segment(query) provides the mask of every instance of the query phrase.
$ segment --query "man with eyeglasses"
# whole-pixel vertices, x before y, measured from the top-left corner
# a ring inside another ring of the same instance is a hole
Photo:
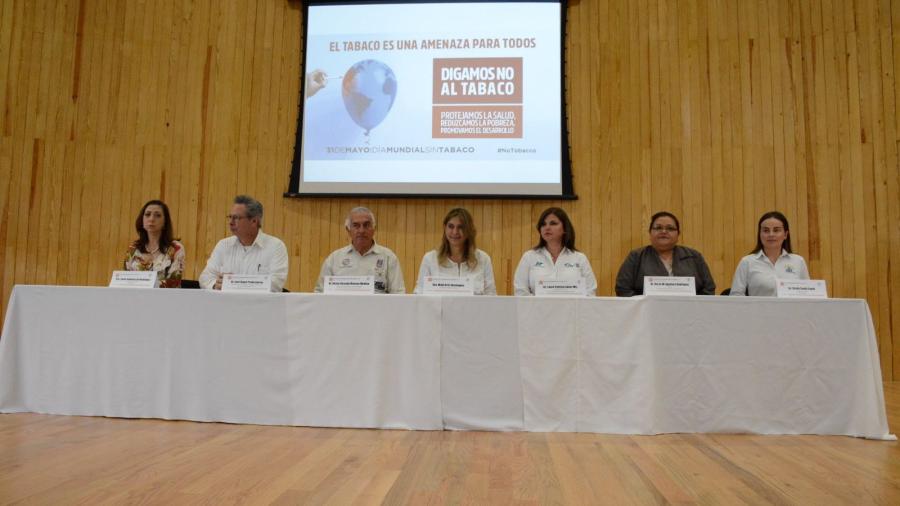
[[[329,255],[324,262],[315,288],[315,292],[323,292],[325,276],[374,276],[375,293],[405,293],[404,281],[398,258],[390,249],[375,243],[374,238],[376,227],[376,221],[372,211],[364,207],[356,207],[349,212],[344,224],[351,242],[350,245],[336,250]]]
[[[230,214],[226,216],[232,236],[218,241],[199,279],[199,283],[204,289],[221,290],[223,274],[266,274],[271,276],[271,291],[281,292],[288,274],[288,256],[286,246],[279,238],[262,233],[263,207],[260,202],[247,195],[239,195],[235,197]]]

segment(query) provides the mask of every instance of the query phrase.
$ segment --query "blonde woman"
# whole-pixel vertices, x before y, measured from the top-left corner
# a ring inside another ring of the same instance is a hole
[[[471,277],[475,295],[497,295],[491,259],[484,251],[477,249],[476,244],[477,232],[471,214],[463,208],[455,208],[448,212],[443,221],[443,231],[441,243],[437,248],[426,253],[421,262],[415,293],[422,293],[426,276],[451,277]]]

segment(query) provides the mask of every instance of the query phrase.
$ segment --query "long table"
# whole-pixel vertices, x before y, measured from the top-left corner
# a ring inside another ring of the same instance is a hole
[[[426,429],[573,431],[630,434],[713,432],[772,434],[827,434],[889,439],[876,339],[868,307],[864,300],[782,300],[767,298],[694,297],[568,298],[215,293],[199,290],[153,290],[50,286],[15,286],[0,339],[0,411],[308,426]]]

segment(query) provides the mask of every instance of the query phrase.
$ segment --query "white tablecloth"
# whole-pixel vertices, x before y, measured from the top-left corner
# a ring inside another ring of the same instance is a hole
[[[33,286],[17,286],[13,291],[0,344],[0,411],[341,427],[570,431],[639,434],[675,432],[744,432],[768,434],[834,434],[889,439],[876,341],[867,305],[863,300],[789,300],[717,297],[577,298],[374,296],[291,294],[224,294],[193,290],[154,290]]]

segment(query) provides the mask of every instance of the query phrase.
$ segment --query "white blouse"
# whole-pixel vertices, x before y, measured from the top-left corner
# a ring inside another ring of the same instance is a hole
[[[414,293],[421,294],[424,288],[424,279],[428,276],[451,277],[471,277],[475,295],[497,295],[491,259],[484,251],[477,249],[475,253],[477,264],[472,268],[465,262],[457,264],[448,258],[445,265],[438,265],[438,255],[436,250],[432,250],[426,253],[422,260]]]

